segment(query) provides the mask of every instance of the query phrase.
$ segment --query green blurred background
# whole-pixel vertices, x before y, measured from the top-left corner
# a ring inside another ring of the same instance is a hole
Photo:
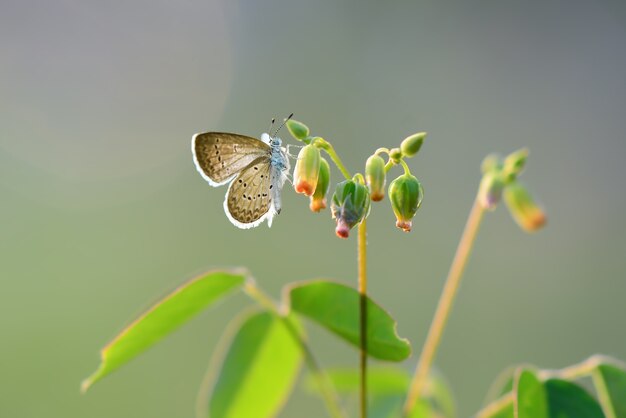
[[[523,362],[554,368],[574,363],[597,351],[626,359],[626,277],[625,167],[626,151],[626,8],[622,1],[421,1],[417,2],[207,1],[9,1],[0,4],[0,331],[0,417],[192,417],[196,392],[218,337],[231,317],[250,302],[238,295],[193,321],[164,342],[92,388],[85,396],[79,395],[79,382],[97,367],[99,348],[138,312],[186,278],[215,266],[247,266],[266,289],[278,297],[281,286],[290,281],[324,276],[355,284],[355,236],[346,241],[335,238],[329,213],[311,214],[307,200],[285,187],[284,208],[271,229],[237,230],[225,217],[222,206],[225,189],[210,188],[194,170],[189,147],[192,134],[208,130],[232,131],[255,136],[266,130],[272,117],[282,118],[290,113],[332,142],[352,172],[358,169],[377,146],[394,146],[407,135],[424,129],[430,133],[420,155],[409,163],[426,189],[425,199],[410,235],[397,231],[388,203],[375,206],[369,224],[371,294],[399,320],[399,333],[411,339],[416,353],[421,346],[479,179],[479,164],[486,153],[529,147],[532,153],[523,179],[548,209],[548,228],[531,236],[520,231],[502,207],[486,217],[436,364],[451,381],[463,417],[477,411],[493,377],[508,365]],[[312,326],[314,347],[325,366],[357,365],[356,351]],[[322,403],[298,390],[281,416],[303,418],[325,416]],[[415,355],[403,367],[414,368]]]

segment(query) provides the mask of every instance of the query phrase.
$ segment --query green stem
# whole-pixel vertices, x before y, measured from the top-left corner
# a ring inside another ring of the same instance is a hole
[[[441,296],[414,374],[404,407],[404,415],[408,416],[418,400],[425,385],[448,318],[457,293],[462,276],[484,214],[484,210],[476,198],[471,210],[454,258],[449,271],[443,291]]]
[[[289,316],[281,312],[273,300],[260,289],[256,285],[253,280],[247,280],[245,287],[246,293],[263,307],[272,312],[279,317],[291,336],[303,352],[305,363],[316,381],[321,394],[331,417],[336,418],[346,418],[346,415],[339,403],[339,398],[328,376],[320,366],[307,343],[303,338],[297,327]]]
[[[374,155],[378,155],[384,153],[389,154],[389,149],[384,147],[380,147],[382,148],[378,148],[374,153]]]
[[[410,170],[408,166],[404,160],[402,159],[401,158],[400,163],[404,170],[405,174],[410,175],[411,175]]]
[[[601,373],[596,367],[591,374],[592,380],[601,406],[606,418],[618,418],[613,405],[606,382]]]
[[[326,152],[345,178],[348,180],[352,177],[349,172],[345,167],[341,160],[330,143],[318,136],[315,140],[315,144]]]
[[[591,376],[595,369],[600,365],[606,363],[611,363],[612,361],[605,356],[599,355],[594,355],[577,364],[556,370],[543,370],[539,372],[539,377],[545,380],[545,379],[556,378],[566,380],[573,380]]]
[[[363,220],[358,227],[358,289],[360,297],[359,311],[360,331],[360,411],[360,418],[367,418],[367,264],[367,255],[366,251],[367,243],[367,234],[366,219]]]
[[[493,416],[502,411],[513,404],[515,400],[515,396],[513,392],[511,392],[489,404],[475,415],[475,418],[488,418]]]

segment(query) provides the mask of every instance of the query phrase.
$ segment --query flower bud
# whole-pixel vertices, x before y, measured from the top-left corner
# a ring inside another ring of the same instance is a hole
[[[389,156],[392,161],[397,164],[399,163],[402,158],[402,150],[401,152],[400,148],[394,148],[389,151]]]
[[[294,170],[294,187],[296,192],[309,196],[313,195],[317,185],[320,167],[320,160],[321,158],[319,149],[313,145],[306,145],[300,150]]]
[[[370,207],[370,198],[368,188],[364,185],[352,180],[347,180],[337,184],[332,200],[331,209],[333,218],[337,221],[336,234],[341,238],[347,238],[351,229],[360,222],[368,215]]]
[[[500,170],[503,165],[502,159],[500,155],[493,153],[486,156],[483,161],[481,165],[481,172],[484,174],[490,171],[495,170]]]
[[[524,186],[516,181],[506,186],[504,193],[504,198],[508,208],[512,216],[518,225],[527,232],[531,232],[540,229],[546,222],[546,215],[542,208],[536,203],[532,196]]]
[[[373,201],[379,201],[383,200],[386,180],[385,165],[383,158],[377,155],[372,155],[366,160],[365,173],[366,181],[369,187],[371,199]]]
[[[310,207],[311,211],[318,212],[326,208],[326,195],[328,191],[330,184],[330,167],[328,162],[323,157],[320,159],[320,163],[318,179],[314,194],[310,198]]]
[[[495,210],[496,206],[500,202],[505,184],[502,177],[502,175],[498,170],[493,170],[484,174],[479,187],[478,196],[478,200],[483,209],[488,210]]]
[[[401,144],[400,148],[402,152],[402,155],[408,157],[412,157],[417,154],[421,147],[426,136],[426,132],[421,132],[412,135],[404,139]]]
[[[527,148],[523,148],[508,155],[504,160],[503,167],[503,171],[505,175],[507,180],[512,181],[516,179],[518,175],[522,172],[526,162],[529,152]]]
[[[412,220],[421,204],[423,193],[422,187],[417,178],[407,173],[405,173],[391,182],[388,193],[392,208],[397,220],[396,226],[406,232],[410,232],[412,225]]]
[[[310,132],[308,127],[304,124],[298,121],[291,119],[289,119],[286,123],[287,128],[293,137],[298,140],[302,141],[308,137]]]

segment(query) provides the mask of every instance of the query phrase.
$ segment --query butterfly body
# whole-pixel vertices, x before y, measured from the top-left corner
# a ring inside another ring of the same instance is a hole
[[[265,220],[271,225],[274,216],[281,212],[281,190],[287,177],[290,166],[287,153],[283,147],[280,138],[273,138],[266,134],[262,134],[262,140],[238,134],[213,132],[195,134],[192,140],[192,151],[196,168],[207,182],[215,187],[230,183],[224,202],[224,209],[229,220],[238,227],[245,229],[257,226]]]

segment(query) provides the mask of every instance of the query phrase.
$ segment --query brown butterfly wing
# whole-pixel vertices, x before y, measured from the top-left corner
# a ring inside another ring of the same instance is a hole
[[[192,141],[192,150],[196,167],[202,176],[213,186],[217,186],[225,184],[257,158],[265,156],[269,159],[270,151],[269,145],[258,139],[242,135],[230,133],[209,132],[196,134]]]
[[[231,184],[227,193],[224,204],[227,214],[232,222],[237,226],[241,228],[250,228],[258,225],[264,220],[269,217],[273,217],[272,196],[270,189],[272,186],[270,175],[271,169],[270,160],[265,157],[260,157],[253,161],[250,165],[243,169]]]

